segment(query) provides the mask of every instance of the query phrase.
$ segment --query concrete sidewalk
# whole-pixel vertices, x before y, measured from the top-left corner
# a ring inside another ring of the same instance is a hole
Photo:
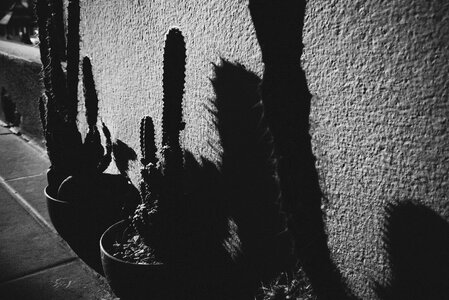
[[[106,280],[82,262],[59,236],[52,226],[47,212],[45,198],[43,191],[46,185],[46,171],[49,166],[49,162],[44,151],[25,138],[14,133],[0,124],[0,299],[10,300],[87,299],[102,299],[106,300],[115,299],[107,284]]]

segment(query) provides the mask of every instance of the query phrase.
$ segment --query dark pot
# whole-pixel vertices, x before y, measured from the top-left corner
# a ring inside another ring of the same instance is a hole
[[[102,226],[97,220],[101,219],[96,217],[95,211],[91,205],[81,205],[59,200],[49,195],[47,186],[45,193],[47,201],[47,206],[52,224],[61,237],[67,242],[72,249],[78,256],[98,273],[103,274],[101,266],[101,261],[98,252],[98,240],[101,235],[100,231]]]
[[[100,240],[100,244],[101,258],[104,272],[109,284],[116,295],[122,299],[181,299],[185,300],[196,299],[217,299],[221,300],[248,299],[254,299],[254,290],[242,286],[242,284],[235,283],[234,277],[223,277],[223,271],[218,268],[215,271],[220,274],[221,279],[217,280],[217,274],[198,272],[199,265],[186,264],[179,262],[174,265],[168,264],[138,264],[122,260],[112,256],[113,244],[121,241],[128,222],[124,220],[113,225],[105,231]]]
[[[99,273],[103,274],[99,252],[98,242],[103,232],[111,225],[124,218],[122,209],[124,203],[138,203],[139,196],[136,188],[130,184],[122,184],[122,188],[117,188],[118,181],[122,183],[123,179],[119,179],[110,174],[103,174],[107,176],[101,180],[107,182],[106,178],[110,180],[109,184],[104,184],[88,188],[82,185],[69,184],[74,191],[70,194],[80,197],[65,197],[63,201],[61,196],[55,196],[48,186],[45,190],[47,202],[47,206],[52,223],[59,234],[79,257]],[[91,195],[82,195],[80,191],[85,194]],[[91,179],[92,183],[96,181]]]
[[[120,241],[124,231],[127,225],[127,221],[120,221],[108,228],[101,237],[100,242],[101,259],[103,267],[104,273],[112,289],[116,295],[122,299],[171,299],[176,298],[175,293],[177,286],[169,274],[169,270],[165,264],[138,264],[122,260],[117,258],[112,255],[112,246],[115,242]]]

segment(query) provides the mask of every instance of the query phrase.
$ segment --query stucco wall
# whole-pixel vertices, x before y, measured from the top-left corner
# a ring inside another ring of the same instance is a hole
[[[384,283],[390,275],[382,234],[386,205],[395,201],[418,200],[449,220],[448,189],[449,159],[448,114],[449,8],[445,1],[309,1],[305,18],[303,63],[310,91],[313,96],[310,120],[313,147],[325,200],[324,208],[329,236],[329,244],[335,260],[353,292],[361,298],[374,298],[374,282]],[[159,141],[162,106],[162,84],[163,48],[165,35],[172,26],[180,28],[186,39],[187,57],[184,114],[187,125],[183,135],[183,144],[196,154],[216,161],[217,157],[208,143],[217,139],[211,123],[211,117],[204,106],[214,94],[209,78],[213,77],[213,65],[221,58],[240,63],[261,77],[264,66],[246,1],[235,0],[205,1],[137,1],[86,0],[81,2],[81,56],[90,56],[100,101],[100,116],[110,128],[114,137],[122,140],[137,151],[139,122],[143,115],[154,117]],[[133,181],[138,180],[138,165],[130,170]]]
[[[158,137],[160,143],[160,126],[162,114],[162,96],[163,50],[167,31],[173,27],[179,27],[185,38],[187,54],[185,91],[183,104],[186,127],[183,133],[183,140],[185,147],[197,155],[202,155],[211,160],[217,160],[216,156],[209,145],[209,141],[216,141],[216,136],[210,125],[211,117],[205,106],[214,95],[209,78],[213,77],[213,63],[219,63],[221,58],[240,63],[261,76],[263,70],[260,53],[246,2],[240,1],[121,1],[95,0],[82,2],[81,9],[81,55],[91,57],[100,103],[100,115],[110,127],[113,135],[122,140],[137,151],[140,119],[145,115],[153,116]],[[137,168],[134,168],[134,179],[137,175]]]
[[[321,179],[321,185],[327,199],[326,214],[331,246],[335,259],[357,295],[371,298],[374,281],[383,282],[388,275],[387,258],[384,252],[381,228],[384,221],[384,211],[387,203],[412,199],[422,202],[449,220],[448,196],[449,192],[449,137],[447,132],[449,109],[449,4],[445,1],[397,1],[309,1],[307,10],[304,33],[305,50],[302,59],[308,81],[309,88],[313,96],[311,119],[314,150]]]

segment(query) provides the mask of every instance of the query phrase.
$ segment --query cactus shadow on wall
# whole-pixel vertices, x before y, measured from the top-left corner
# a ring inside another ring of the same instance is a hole
[[[389,257],[392,274],[390,282],[385,286],[376,283],[376,293],[380,299],[447,299],[449,292],[449,223],[429,208],[411,201],[401,203],[391,204],[387,207],[384,228],[384,239],[386,251]]]
[[[265,1],[249,0],[249,8],[260,46],[265,69],[261,90],[267,121],[274,138],[276,156],[279,160],[278,169],[282,194],[280,200],[282,210],[287,214],[288,226],[294,237],[296,253],[319,299],[343,299],[348,297],[345,286],[339,273],[330,256],[321,207],[322,196],[315,164],[316,159],[312,152],[311,140],[309,132],[309,119],[311,96],[304,73],[300,66],[302,49],[302,33],[305,11],[305,1],[292,0],[280,1],[269,0]]]
[[[119,139],[116,139],[112,144],[112,151],[113,157],[115,164],[121,175],[125,178],[130,181],[128,173],[129,171],[129,162],[137,160],[137,155],[135,151],[125,143]],[[133,214],[138,204],[139,197],[129,198],[135,201],[135,202],[128,201],[123,203],[122,209],[121,213],[124,219]]]
[[[177,240],[178,250],[183,248],[181,260],[191,263],[189,277],[196,276],[201,280],[207,278],[221,284],[211,286],[208,292],[214,299],[222,295],[226,298],[242,297],[242,293],[250,297],[256,290],[261,280],[270,278],[278,272],[287,268],[292,261],[290,240],[288,236],[281,233],[285,228],[276,202],[279,191],[276,181],[271,137],[265,123],[258,90],[260,79],[242,66],[223,61],[215,67],[215,77],[211,79],[216,96],[211,102],[210,110],[215,117],[215,123],[221,142],[221,162],[220,167],[203,158],[198,162],[190,151],[184,151],[184,194],[176,208],[177,213],[176,220],[181,225]]]
[[[276,172],[272,137],[266,122],[259,92],[260,78],[240,65],[222,60],[221,64],[215,67],[215,77],[211,80],[216,96],[213,103],[214,107],[215,123],[220,138],[222,150],[221,163],[222,180],[224,188],[223,193],[226,197],[227,211],[229,217],[236,226],[241,244],[239,248],[243,251],[241,256],[245,268],[253,272],[252,277],[261,280],[274,275],[280,268],[284,269],[292,262],[290,252],[291,248],[289,235],[284,232],[285,226],[283,217],[280,213],[277,201],[279,197],[279,189]]]

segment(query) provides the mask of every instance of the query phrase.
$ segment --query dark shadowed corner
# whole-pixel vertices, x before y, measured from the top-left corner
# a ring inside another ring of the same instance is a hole
[[[386,209],[386,217],[383,230],[385,247],[390,263],[392,275],[387,285],[376,284],[376,292],[379,298],[384,299],[447,299],[449,294],[449,223],[439,215],[429,208],[414,201],[406,201],[398,203],[389,204]]]
[[[309,132],[309,118],[311,95],[308,89],[305,75],[300,65],[301,54],[303,49],[302,38],[303,20],[305,12],[305,1],[290,0],[284,1],[262,1],[250,0],[249,7],[262,53],[265,69],[262,86],[262,98],[269,127],[273,134],[275,146],[275,154],[278,159],[280,184],[282,193],[281,198],[281,207],[288,217],[288,227],[294,236],[296,253],[319,299],[341,299],[350,298],[340,274],[330,257],[321,207],[322,195],[315,166],[315,157],[312,152],[311,139]]]

